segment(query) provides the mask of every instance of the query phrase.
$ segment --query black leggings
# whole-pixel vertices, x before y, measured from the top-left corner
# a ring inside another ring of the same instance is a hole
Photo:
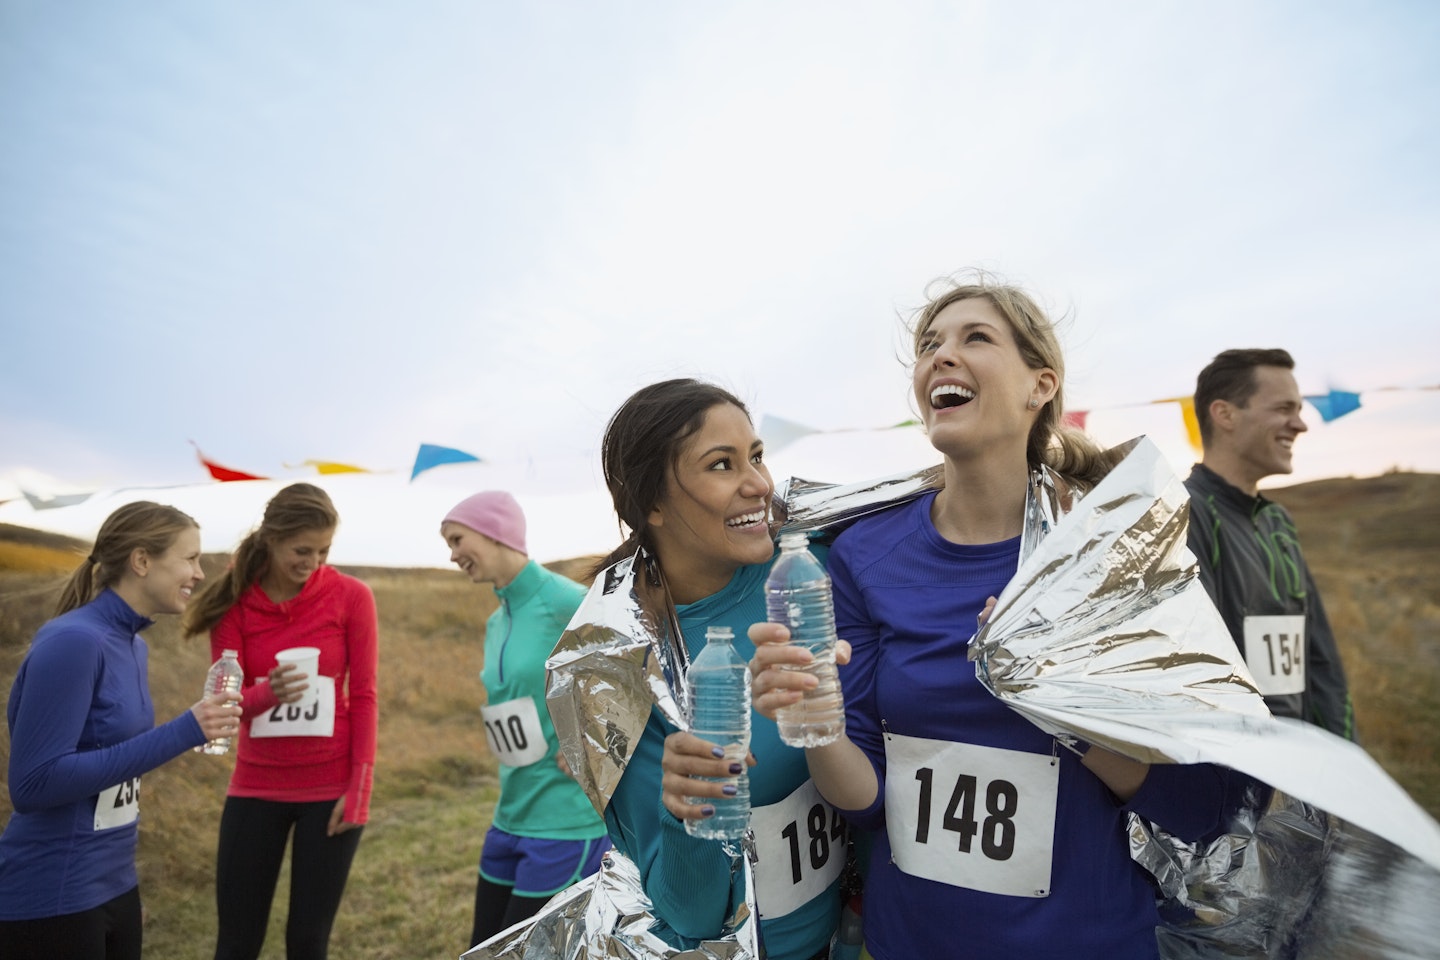
[[[287,841],[293,828],[292,870],[286,932],[287,960],[326,960],[329,937],[363,828],[356,828],[332,837],[325,834],[336,801],[293,803],[228,796],[222,815],[219,834],[216,892],[219,924],[215,960],[254,960],[259,956],[265,937],[270,910]]]
[[[550,900],[549,896],[534,897],[514,894],[512,886],[493,883],[481,876],[477,884],[470,947],[489,939],[496,934],[534,915]]]
[[[0,956],[7,960],[140,960],[142,939],[141,903],[137,887],[91,910],[44,919],[17,921],[0,921]]]

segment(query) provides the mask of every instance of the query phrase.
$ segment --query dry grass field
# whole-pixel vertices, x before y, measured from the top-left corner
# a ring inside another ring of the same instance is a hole
[[[496,601],[487,587],[476,588],[455,571],[346,568],[374,588],[381,617],[381,729],[372,813],[336,926],[332,955],[349,960],[379,960],[457,957],[468,932],[477,853],[496,798],[495,764],[486,748],[478,715],[482,628]],[[1361,741],[1427,810],[1440,817],[1440,775],[1433,744],[1440,720],[1440,553],[1435,548],[1440,522],[1440,475],[1394,474],[1372,479],[1323,481],[1271,492],[1294,513],[1341,644],[1356,702]],[[209,958],[214,937],[213,868],[216,828],[232,759],[188,754],[146,776],[139,861],[146,906],[146,955],[161,960]],[[0,527],[0,688],[7,692],[33,631],[48,617],[64,573],[73,568],[87,546],[13,527]],[[149,630],[152,690],[159,718],[171,717],[194,702],[209,661],[207,642],[182,640],[172,619]],[[282,958],[286,886],[283,876],[264,957]],[[557,569],[581,577],[585,561],[557,565]],[[9,757],[8,733],[0,732],[0,767]],[[0,789],[0,819],[9,816],[8,792]],[[209,557],[206,570],[218,572],[225,558]]]

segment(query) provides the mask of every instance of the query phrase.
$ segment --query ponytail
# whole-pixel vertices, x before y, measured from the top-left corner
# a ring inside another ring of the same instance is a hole
[[[1079,482],[1085,489],[1092,489],[1111,471],[1120,458],[1110,451],[1103,449],[1086,435],[1070,427],[1058,426],[1051,430],[1050,444],[1038,460],[1065,477]]]
[[[183,635],[188,638],[210,630],[236,602],[247,587],[263,573],[268,561],[268,552],[259,529],[247,535],[237,548],[224,574],[210,582],[186,609],[182,621]]]
[[[94,581],[95,560],[92,554],[86,557],[82,562],[70,575],[63,587],[54,612],[52,616],[59,616],[90,601],[95,594]]]

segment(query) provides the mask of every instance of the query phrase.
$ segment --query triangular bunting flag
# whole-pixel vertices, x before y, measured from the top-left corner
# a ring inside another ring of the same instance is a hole
[[[1324,422],[1328,423],[1360,408],[1361,404],[1359,394],[1345,391],[1331,390],[1327,395],[1305,396],[1305,400],[1312,404],[1320,414]]]
[[[1193,394],[1192,396],[1166,398],[1152,401],[1152,404],[1168,403],[1173,402],[1180,405],[1188,440],[1197,458],[1203,457],[1203,446],[1197,417],[1195,411]]]
[[[313,467],[319,475],[328,475],[350,473],[371,473],[369,469],[354,465],[335,462],[307,459],[302,462],[303,466]]]
[[[458,449],[422,443],[418,450],[412,471],[412,482],[420,473],[440,465],[467,462],[482,462],[481,458]]]
[[[215,480],[225,482],[257,480],[263,480],[268,478],[228,468],[207,459],[198,446],[193,441],[189,441],[196,450],[197,456],[200,462]]]
[[[34,510],[52,509],[76,505],[85,501],[93,496],[93,492],[70,494],[54,495],[47,497],[42,497],[22,489],[21,493]]]
[[[759,434],[772,453],[803,437],[821,432],[816,429],[766,413],[762,418]]]

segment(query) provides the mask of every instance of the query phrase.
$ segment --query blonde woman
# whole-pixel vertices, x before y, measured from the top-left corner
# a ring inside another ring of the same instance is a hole
[[[1129,857],[1125,817],[1133,810],[1183,836],[1195,837],[1218,825],[1225,779],[1216,767],[1147,766],[1094,747],[1077,756],[995,698],[980,684],[966,650],[978,620],[1016,572],[1029,488],[1040,471],[1081,492],[1099,480],[1108,465],[1097,448],[1061,427],[1063,359],[1053,326],[1025,291],[982,278],[948,285],[918,313],[914,327],[913,391],[931,441],[944,460],[944,488],[861,520],[841,533],[829,555],[838,633],[854,650],[840,673],[847,709],[847,733],[831,745],[806,750],[808,767],[820,792],[856,826],[876,834],[864,894],[864,939],[875,960],[1065,957],[1069,960],[1152,960],[1157,957],[1155,897],[1144,873]],[[814,678],[776,667],[809,659],[778,624],[755,624],[755,709],[768,714],[798,699]]]

